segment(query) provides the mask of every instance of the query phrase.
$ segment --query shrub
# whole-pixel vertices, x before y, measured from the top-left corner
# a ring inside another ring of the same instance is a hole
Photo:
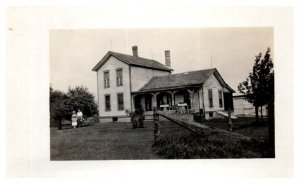
[[[64,102],[67,97],[66,94],[60,91],[56,90],[54,90],[50,87],[50,127],[57,126],[60,128],[61,122],[65,115],[65,106]]]

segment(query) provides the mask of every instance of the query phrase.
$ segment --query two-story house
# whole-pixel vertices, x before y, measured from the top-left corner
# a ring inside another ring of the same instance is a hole
[[[100,121],[112,121],[112,119],[123,121],[129,120],[125,110],[132,111],[137,107],[141,107],[147,112],[151,112],[154,107],[171,110],[176,110],[184,108],[191,112],[196,112],[203,113],[207,119],[215,116],[215,112],[227,110],[229,108],[233,109],[232,98],[232,93],[235,91],[227,85],[219,73],[216,68],[210,69],[186,72],[176,74],[172,74],[170,52],[169,50],[165,51],[165,66],[157,61],[140,57],[138,55],[138,50],[137,46],[132,46],[133,55],[128,55],[109,51],[92,70],[97,72],[98,111],[99,110]]]

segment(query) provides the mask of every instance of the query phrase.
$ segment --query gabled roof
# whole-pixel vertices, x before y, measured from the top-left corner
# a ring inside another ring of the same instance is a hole
[[[125,63],[129,65],[135,66],[148,68],[160,70],[167,71],[171,72],[173,70],[169,68],[157,61],[140,57],[133,56],[125,54],[109,51],[102,59],[92,70],[93,71],[98,71],[105,63],[108,59],[112,56]]]
[[[214,74],[222,86],[227,88],[229,91],[234,92],[234,90],[227,85],[215,67],[211,69],[201,70],[196,71],[184,72],[185,73],[172,74],[164,76],[158,76],[151,78],[151,80],[144,86],[139,90],[139,92],[148,91],[153,91],[157,90],[174,88],[181,87],[196,86],[200,86],[204,84],[206,80],[210,77],[210,75]]]

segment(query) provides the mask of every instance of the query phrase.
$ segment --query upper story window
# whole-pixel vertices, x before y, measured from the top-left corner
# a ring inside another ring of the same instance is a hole
[[[218,91],[219,97],[219,107],[221,107],[222,109],[223,105],[223,94],[221,90]]]
[[[109,76],[109,71],[104,71],[104,86],[105,88],[109,88],[110,86],[109,81],[110,83]]]
[[[116,72],[116,82],[117,86],[122,86],[123,84],[123,76],[122,72],[123,74],[122,69],[117,69]]]
[[[213,107],[213,96],[212,89],[209,89],[208,92],[209,103],[209,107]]]

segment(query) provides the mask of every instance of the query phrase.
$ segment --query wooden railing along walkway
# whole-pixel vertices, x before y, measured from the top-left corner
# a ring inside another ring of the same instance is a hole
[[[170,121],[171,122],[176,124],[196,134],[197,135],[202,135],[200,130],[207,130],[224,134],[224,135],[239,139],[250,140],[251,140],[251,137],[246,136],[236,133],[232,132],[232,123],[230,110],[228,113],[228,131],[214,127],[208,126],[204,124],[197,122],[184,120],[180,119],[175,116],[172,116],[172,114],[167,114],[163,112],[159,112],[155,110],[154,112],[153,110],[154,133],[154,142],[158,141],[160,136],[159,117],[160,116]]]

